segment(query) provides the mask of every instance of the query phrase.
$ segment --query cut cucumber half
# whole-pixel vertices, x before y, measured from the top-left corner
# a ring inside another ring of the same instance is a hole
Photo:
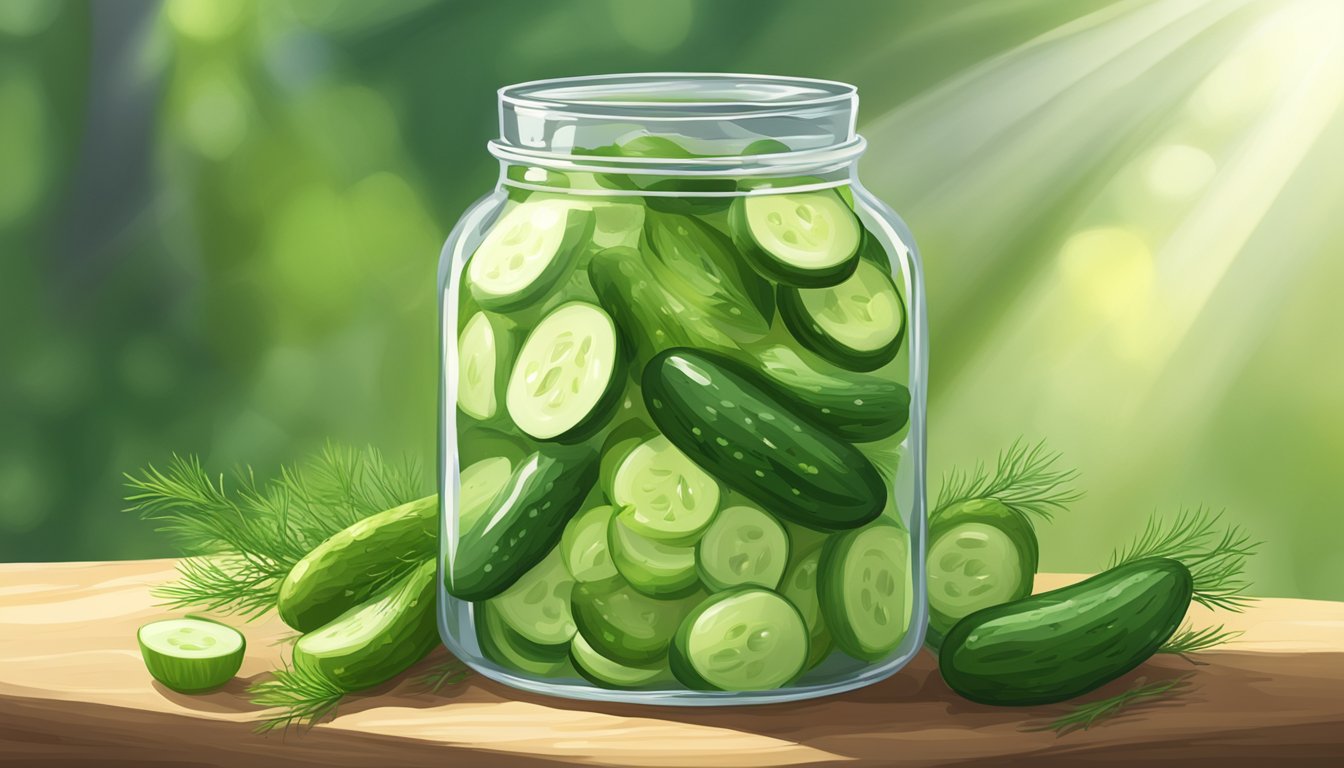
[[[514,311],[532,303],[548,292],[567,271],[577,250],[588,242],[593,226],[592,211],[564,200],[548,199],[520,203],[503,214],[476,249],[467,266],[466,273],[472,295],[482,308],[502,312]]]
[[[931,520],[928,557],[929,619],[929,642],[936,648],[945,634],[962,618],[978,610],[1025,598],[1032,593],[1039,548],[1032,526],[1022,514],[993,499],[976,499],[952,505],[938,511]]]
[[[791,603],[774,592],[755,587],[714,594],[695,608],[682,623],[676,634],[669,657],[672,673],[687,687],[697,689],[739,690],[771,690],[785,685],[802,672],[809,657],[808,631],[801,616]]]
[[[137,637],[145,665],[153,678],[172,690],[184,693],[198,693],[220,687],[233,678],[240,669],[245,654],[246,644],[243,635],[231,627],[205,619],[186,618],[157,621],[144,625],[138,630]]]
[[[794,562],[785,574],[779,591],[798,611],[803,620],[814,643],[823,635],[828,635],[826,624],[821,612],[818,584],[821,550],[818,548]]]
[[[476,312],[464,325],[458,340],[458,380],[457,403],[460,410],[468,416],[479,421],[489,420],[496,415],[514,352],[514,338],[506,320],[492,317],[487,312]]]
[[[773,589],[779,585],[788,561],[789,539],[783,527],[771,516],[751,506],[732,506],[720,511],[698,542],[696,562],[700,578],[714,591],[750,585]]]
[[[699,582],[696,570],[696,549],[692,546],[677,546],[641,535],[633,530],[630,523],[634,507],[627,507],[613,518],[609,527],[609,545],[611,556],[619,573],[636,589],[650,596],[667,598],[683,596],[696,589]]]
[[[615,512],[613,507],[605,505],[591,508],[580,513],[570,520],[562,534],[560,549],[565,565],[572,577],[579,582],[601,581],[616,576],[618,572],[612,558],[608,542],[608,530]]]
[[[490,603],[478,603],[473,608],[478,642],[485,656],[496,663],[512,670],[539,677],[565,677],[572,676],[573,671],[570,665],[567,645],[549,646],[534,643],[516,632],[504,622],[499,613]]]
[[[892,277],[886,269],[866,260],[860,260],[858,267],[846,281],[828,288],[810,289],[781,286],[779,290],[779,308],[787,329],[805,346],[836,365],[856,371],[874,371],[893,359],[900,349],[905,329],[905,307]]]
[[[666,665],[661,663],[641,666],[628,665],[603,656],[580,634],[576,634],[571,643],[570,650],[570,657],[575,667],[584,678],[603,688],[627,689],[639,688],[670,677]]]
[[[466,531],[473,527],[488,508],[500,489],[506,485],[512,473],[512,464],[508,458],[495,457],[479,461],[462,470],[460,475],[457,508],[458,531]]]
[[[565,567],[558,547],[552,550],[541,562],[490,603],[499,613],[504,622],[522,636],[540,645],[557,645],[568,642],[574,636],[575,628],[570,605],[574,581]]]
[[[624,459],[614,475],[611,498],[616,505],[631,508],[626,518],[626,524],[635,532],[646,537],[682,545],[694,543],[710,524],[718,507],[720,492],[718,483],[664,437],[659,435],[634,448]]]
[[[779,282],[800,287],[821,287],[835,285],[851,275],[857,263],[862,229],[853,211],[834,190],[822,190],[811,192],[750,195],[734,199],[730,213],[730,225],[734,241],[760,274]]]
[[[613,403],[620,390],[616,383],[619,360],[616,332],[611,319],[601,308],[584,302],[571,302],[551,311],[531,332],[518,355],[508,384],[506,402],[510,418],[523,432],[540,441],[563,438],[596,421],[602,405]]]
[[[577,584],[573,590],[572,610],[579,632],[602,655],[625,664],[646,665],[657,661],[666,655],[668,647],[682,620],[704,597],[703,591],[679,599],[657,599],[641,593],[619,576],[605,581]]]
[[[902,529],[884,518],[864,527],[832,537],[823,548],[819,567],[821,607],[829,629],[838,647],[846,653],[861,660],[872,661],[883,659],[898,647],[908,630],[913,602],[908,534]]]

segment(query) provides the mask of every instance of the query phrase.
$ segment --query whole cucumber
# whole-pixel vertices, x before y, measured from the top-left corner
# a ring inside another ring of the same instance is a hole
[[[1191,573],[1180,561],[1154,556],[1127,563],[1068,587],[980,610],[962,619],[946,634],[939,658],[940,673],[951,689],[967,699],[984,704],[1014,706],[1054,703],[1085,694],[1127,673],[1149,658],[1177,630],[1190,604],[1193,588]]]
[[[429,558],[382,593],[351,609],[320,629],[306,634],[295,643],[292,657],[295,667],[318,674],[347,691],[355,691],[377,685],[396,676],[421,659],[440,642],[436,624],[434,590],[437,561]]]
[[[408,565],[433,556],[438,532],[438,495],[432,495],[364,518],[329,538],[296,563],[280,585],[276,608],[287,625],[303,633],[315,630],[367,599],[380,584],[386,584],[385,577],[406,571]]]

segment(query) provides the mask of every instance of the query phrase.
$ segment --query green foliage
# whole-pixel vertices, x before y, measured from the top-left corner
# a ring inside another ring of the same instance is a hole
[[[1019,438],[1000,455],[992,472],[981,462],[972,470],[953,469],[945,475],[934,511],[971,499],[993,498],[1026,515],[1029,520],[1033,516],[1049,521],[1055,512],[1064,510],[1067,505],[1083,497],[1081,492],[1068,487],[1077,476],[1076,470],[1061,470],[1054,468],[1061,454],[1047,451],[1044,441],[1029,446]]]
[[[1199,652],[1223,645],[1234,640],[1242,635],[1242,631],[1229,631],[1222,625],[1217,625],[1196,630],[1188,626],[1182,627],[1158,649],[1158,653],[1181,655]]]
[[[1155,514],[1150,517],[1144,529],[1132,543],[1113,552],[1107,568],[1147,557],[1165,557],[1180,561],[1190,570],[1194,581],[1194,600],[1205,607],[1241,611],[1251,600],[1243,593],[1251,585],[1244,575],[1247,558],[1260,546],[1239,525],[1221,523],[1223,513],[1202,508],[1181,510],[1174,518],[1165,519]]]
[[[1141,703],[1150,703],[1178,693],[1187,686],[1190,674],[1175,678],[1152,682],[1140,677],[1130,689],[1110,697],[1077,705],[1067,714],[1037,730],[1052,730],[1061,735],[1077,730],[1087,730],[1097,724]]]
[[[294,666],[286,665],[272,672],[272,677],[249,686],[248,691],[251,702],[259,706],[280,710],[261,720],[255,728],[260,732],[267,732],[277,729],[286,729],[292,726],[309,727],[333,712],[346,695],[346,691],[320,674]]]

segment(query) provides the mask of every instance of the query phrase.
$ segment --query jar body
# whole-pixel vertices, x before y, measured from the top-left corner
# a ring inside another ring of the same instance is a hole
[[[903,222],[848,176],[826,180],[698,179],[532,168],[505,163],[499,187],[467,212],[445,246],[440,271],[443,364],[440,475],[444,515],[438,624],[447,648],[480,673],[519,688],[572,698],[705,705],[795,700],[856,688],[891,675],[919,650],[924,628],[925,326],[918,256]]]

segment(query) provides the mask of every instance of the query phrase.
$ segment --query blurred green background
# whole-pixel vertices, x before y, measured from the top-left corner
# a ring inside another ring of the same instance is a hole
[[[494,134],[496,87],[538,77],[621,71],[714,70],[821,76],[858,84],[869,151],[861,164],[864,182],[906,217],[923,249],[931,322],[931,457],[934,473],[993,456],[1016,437],[1045,438],[1080,470],[1087,497],[1042,532],[1045,569],[1093,570],[1151,514],[1206,503],[1266,541],[1252,568],[1256,594],[1344,599],[1344,219],[1344,4],[1328,0],[1017,0],[862,2],[569,1],[416,2],[3,0],[0,4],[0,560],[114,559],[169,554],[147,525],[121,511],[121,473],[189,451],[222,471],[244,461],[267,473],[332,439],[428,457],[433,453],[436,374],[435,270],[439,247],[463,207],[489,189],[497,172],[483,145]]]

